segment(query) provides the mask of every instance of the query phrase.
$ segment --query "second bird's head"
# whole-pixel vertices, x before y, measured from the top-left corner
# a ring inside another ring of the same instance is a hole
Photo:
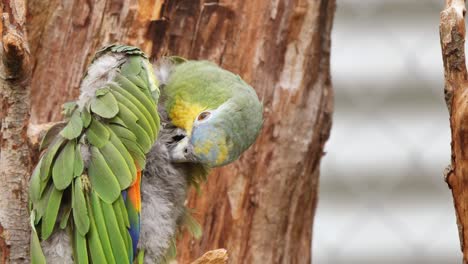
[[[217,66],[212,63],[204,61],[187,61],[172,66],[166,77],[164,89],[164,104],[170,120],[174,126],[178,127],[183,132],[178,137],[176,145],[171,149],[171,157],[176,162],[191,162],[200,163],[208,167],[215,167],[227,164],[237,159],[248,147],[252,145],[259,133],[263,121],[262,112],[263,108],[254,90],[238,76]]]

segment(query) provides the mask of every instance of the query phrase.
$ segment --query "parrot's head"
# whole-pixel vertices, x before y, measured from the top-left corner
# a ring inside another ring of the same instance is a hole
[[[176,136],[176,141],[171,150],[172,159],[177,162],[193,162],[202,164],[208,167],[215,167],[227,164],[237,159],[248,147],[252,145],[258,135],[263,122],[262,112],[263,108],[254,90],[238,76],[217,66],[212,63],[204,61],[187,61],[173,66],[167,76],[167,80],[163,89],[165,107],[169,118],[173,125],[179,128],[180,133]]]

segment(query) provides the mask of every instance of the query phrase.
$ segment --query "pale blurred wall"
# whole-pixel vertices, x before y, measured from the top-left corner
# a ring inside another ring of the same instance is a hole
[[[443,0],[384,1],[380,0],[337,0],[337,9],[332,38],[331,62],[333,83],[336,97],[334,118],[331,137],[326,146],[327,155],[323,158],[318,209],[314,227],[313,250],[313,264],[370,263],[461,263],[461,255],[451,194],[443,178],[443,170],[450,160],[450,136],[448,114],[443,98],[443,73],[438,34],[439,13],[443,7]]]

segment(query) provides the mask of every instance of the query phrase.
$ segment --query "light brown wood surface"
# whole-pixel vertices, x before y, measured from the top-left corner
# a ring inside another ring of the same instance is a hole
[[[452,191],[456,213],[461,247],[463,254],[463,263],[468,263],[468,157],[468,90],[467,73],[464,48],[466,35],[465,22],[465,0],[447,0],[445,9],[441,12],[440,33],[440,37],[444,66],[445,86],[444,90],[445,94],[445,98],[450,116],[450,122],[452,138],[452,161],[445,173],[446,180]]]

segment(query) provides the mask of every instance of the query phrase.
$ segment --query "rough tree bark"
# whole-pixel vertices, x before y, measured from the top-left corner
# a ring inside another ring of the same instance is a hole
[[[29,84],[30,80],[30,57],[25,27],[26,15],[25,17],[26,6],[24,1],[16,1],[2,0],[2,41],[0,72],[0,201],[0,263],[27,263],[29,235],[29,219],[27,207],[27,186],[31,162],[31,155],[26,133],[29,120],[30,90]]]
[[[202,195],[191,194],[188,204],[196,209],[196,215],[205,230],[201,241],[192,241],[187,235],[179,240],[179,263],[188,263],[212,249],[226,248],[230,256],[230,263],[311,263],[312,224],[316,206],[319,166],[331,125],[332,95],[329,66],[330,46],[330,34],[335,6],[335,0],[235,0],[101,0],[69,0],[29,0],[28,30],[33,61],[32,88],[32,123],[42,123],[60,119],[60,105],[77,97],[81,77],[93,53],[102,45],[119,42],[140,46],[155,58],[165,55],[179,55],[192,59],[209,59],[240,75],[255,88],[265,105],[265,121],[262,133],[256,144],[237,162],[223,169],[215,170],[202,190]]]
[[[34,64],[32,80],[32,121],[38,123],[61,120],[60,107],[65,101],[74,100],[79,94],[79,86],[83,73],[96,50],[105,45],[117,42],[138,46],[149,54],[153,43],[149,35],[150,24],[155,20],[159,19],[160,9],[164,0],[68,0],[28,0],[28,18],[27,25]]]
[[[452,191],[457,220],[461,249],[463,253],[463,263],[468,263],[468,191],[468,152],[468,77],[465,58],[465,49],[464,49],[466,33],[465,24],[465,14],[466,12],[464,0],[446,0],[446,8],[441,12],[440,33],[440,38],[444,65],[445,85],[444,91],[446,101],[450,116],[450,121],[452,140],[451,144],[452,148],[452,157],[451,164],[447,169],[445,173],[446,181]]]

